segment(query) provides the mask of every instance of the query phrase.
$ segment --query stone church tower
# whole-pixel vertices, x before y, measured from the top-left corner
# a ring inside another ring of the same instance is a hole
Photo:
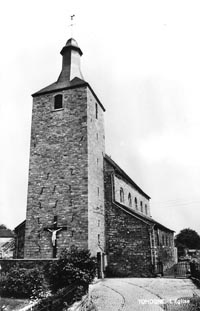
[[[92,255],[97,257],[97,267],[98,277],[106,275],[112,277],[148,277],[162,274],[173,266],[176,260],[176,251],[174,247],[174,231],[166,227],[152,218],[150,211],[150,198],[109,156],[105,155],[104,116],[105,109],[88,83],[84,80],[80,68],[80,59],[83,53],[74,39],[69,39],[61,51],[62,59],[62,69],[57,81],[33,94],[33,101],[30,158],[27,207],[26,220],[15,228],[16,241],[15,246],[15,258],[34,259],[47,259],[58,258],[63,248],[68,248],[73,245],[90,250]]]
[[[62,69],[57,81],[34,94],[33,101],[30,157],[25,239],[24,258],[57,258],[64,247],[75,245],[82,248],[89,248],[93,256],[104,252],[105,243],[104,202],[104,187],[103,162],[105,150],[104,141],[104,108],[88,83],[84,80],[80,68],[80,58],[83,53],[74,39],[69,39],[61,51],[62,59]]]

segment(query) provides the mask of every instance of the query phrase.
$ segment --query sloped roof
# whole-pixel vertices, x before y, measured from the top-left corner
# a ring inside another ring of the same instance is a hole
[[[125,212],[132,215],[132,216],[137,218],[149,225],[156,225],[158,228],[166,230],[171,232],[175,232],[175,231],[170,229],[158,222],[152,218],[148,216],[138,212],[134,210],[133,209],[121,204],[121,203],[114,201],[113,204],[124,211]]]
[[[40,90],[33,94],[32,95],[33,97],[41,95],[48,93],[49,93],[61,90],[75,87],[80,86],[78,87],[87,85],[87,82],[77,77],[70,81],[66,80],[67,81],[59,82],[57,81]]]
[[[42,95],[51,93],[56,91],[60,91],[68,89],[70,89],[87,86],[90,90],[97,101],[103,110],[104,111],[106,110],[95,93],[89,83],[77,77],[76,77],[70,81],[59,82],[57,81],[44,88],[43,88],[37,92],[31,95],[34,97]]]
[[[149,196],[134,182],[114,161],[107,155],[105,155],[104,158],[107,162],[108,161],[115,170],[115,172],[116,172],[123,177],[131,184],[133,185],[135,189],[136,189],[149,200],[150,198],[150,196]]]
[[[19,225],[15,227],[14,231],[16,232],[23,227],[25,227],[26,221],[25,219],[24,221],[19,224]]]
[[[4,228],[0,228],[0,238],[10,238],[14,237],[14,233],[9,229]]]
[[[6,252],[10,250],[14,250],[15,248],[15,240],[13,239],[9,240],[11,241],[6,242],[2,245],[1,246],[1,250],[2,248],[4,252]]]

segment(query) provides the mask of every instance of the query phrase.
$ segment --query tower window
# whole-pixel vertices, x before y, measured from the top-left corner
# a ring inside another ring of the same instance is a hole
[[[55,96],[54,99],[54,108],[55,110],[63,108],[63,96],[60,94],[59,94]]]
[[[95,107],[95,111],[96,119],[98,119],[98,106],[96,102]]]
[[[142,214],[143,212],[143,202],[141,200],[140,204]]]
[[[132,207],[132,198],[130,192],[128,195],[128,199],[129,207]]]
[[[138,210],[137,198],[135,196],[135,209]]]
[[[146,216],[148,212],[147,208],[147,205],[145,203],[145,210]]]
[[[157,246],[160,246],[160,239],[159,234],[159,230],[157,228]]]
[[[120,188],[120,202],[123,203],[124,201],[124,193],[123,188]]]

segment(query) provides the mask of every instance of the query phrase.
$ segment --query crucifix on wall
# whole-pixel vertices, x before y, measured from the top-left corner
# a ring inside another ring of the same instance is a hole
[[[58,227],[57,224],[57,216],[54,216],[53,227],[47,228],[49,227],[44,228],[44,231],[49,231],[51,234],[51,238],[53,249],[53,258],[56,258],[57,254],[57,236],[58,232],[60,232],[62,230],[67,230],[67,227]]]

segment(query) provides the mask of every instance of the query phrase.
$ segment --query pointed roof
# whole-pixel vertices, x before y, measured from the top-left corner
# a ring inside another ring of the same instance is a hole
[[[60,53],[62,56],[62,69],[57,81],[40,90],[32,95],[33,97],[47,93],[58,91],[68,88],[73,88],[79,86],[83,86],[87,84],[82,75],[80,65],[80,58],[83,54],[77,43],[75,39],[72,38],[68,40],[66,44],[62,49]]]
[[[83,54],[75,39],[72,38],[68,40],[66,44],[62,49],[60,53],[62,56],[62,69],[60,74],[57,80],[53,83],[32,94],[33,97],[51,93],[58,91],[58,92],[63,90],[76,88],[85,86],[89,88],[95,98],[103,110],[104,111],[106,110],[95,93],[91,87],[88,82],[85,81],[81,72],[80,63],[80,58]]]

